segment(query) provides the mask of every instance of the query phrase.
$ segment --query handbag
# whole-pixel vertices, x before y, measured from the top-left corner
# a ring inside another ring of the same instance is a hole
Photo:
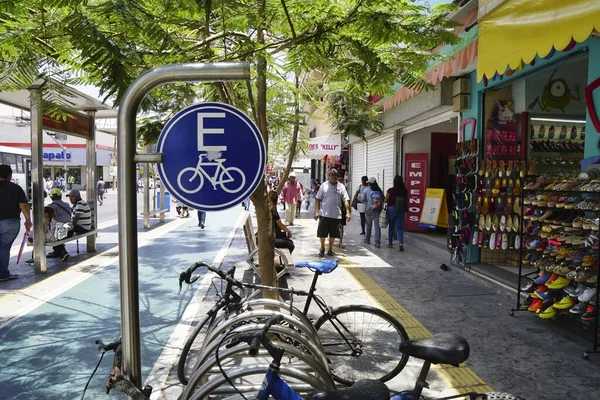
[[[353,209],[358,210],[357,206],[358,204],[358,200],[356,197],[352,200],[352,204],[351,205]]]
[[[357,206],[357,211],[360,213],[365,213],[366,211],[366,204],[364,203],[358,203]]]
[[[382,210],[380,214],[379,219],[380,227],[383,228],[387,228],[389,224],[389,222],[387,214],[387,210]]]

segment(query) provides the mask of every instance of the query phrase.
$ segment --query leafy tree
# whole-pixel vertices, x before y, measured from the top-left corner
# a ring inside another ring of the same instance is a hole
[[[282,0],[278,1],[254,0],[13,0],[0,3],[0,91],[26,88],[37,78],[52,77],[64,83],[89,83],[98,86],[105,98],[112,98],[118,106],[128,86],[145,71],[157,66],[173,63],[232,61],[250,61],[254,63],[252,82],[232,82],[207,85],[168,85],[155,90],[141,105],[147,114],[140,131],[147,138],[154,137],[171,113],[198,100],[221,100],[244,110],[254,118],[268,147],[272,132],[297,135],[302,117],[299,107],[301,101],[310,101],[309,90],[300,83],[298,77],[315,70],[322,73],[322,84],[329,92],[324,101],[336,129],[346,134],[362,135],[365,129],[377,129],[376,117],[364,99],[370,93],[383,95],[398,78],[407,86],[424,88],[426,84],[421,79],[428,60],[435,56],[432,51],[442,43],[451,43],[457,40],[448,28],[453,25],[445,19],[450,7],[443,5],[431,10],[410,0]],[[276,284],[272,266],[274,242],[265,185],[263,181],[252,196],[258,218],[261,277],[265,284]],[[59,103],[55,87],[45,97]]]

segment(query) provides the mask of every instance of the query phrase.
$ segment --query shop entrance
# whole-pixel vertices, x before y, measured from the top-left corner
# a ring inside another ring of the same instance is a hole
[[[450,207],[450,202],[455,173],[454,168],[456,149],[456,145],[458,138],[456,133],[449,133],[431,132],[430,181],[429,187],[434,188],[443,188],[446,192],[446,198]]]

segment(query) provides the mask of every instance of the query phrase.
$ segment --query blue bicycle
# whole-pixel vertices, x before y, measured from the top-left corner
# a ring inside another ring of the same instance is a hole
[[[400,346],[401,351],[405,354],[425,361],[415,386],[412,390],[391,394],[385,384],[377,380],[360,380],[350,387],[345,389],[329,391],[321,391],[310,393],[305,400],[418,400],[425,399],[422,395],[423,388],[428,388],[427,377],[432,364],[448,364],[457,366],[468,358],[470,350],[466,340],[454,334],[442,333],[427,339],[403,342]],[[279,375],[281,361],[284,356],[284,350],[276,346],[269,338],[267,334],[270,327],[281,322],[283,318],[279,316],[267,320],[261,332],[252,334],[233,333],[225,347],[230,348],[242,343],[247,343],[250,347],[247,353],[252,356],[257,356],[261,344],[273,359],[266,373],[259,392],[253,399],[260,400],[267,400],[271,398],[277,400],[304,400],[304,398],[294,391]],[[524,400],[523,398],[506,393],[492,392],[482,394],[472,392],[442,398],[430,399],[435,400],[465,399],[474,400]],[[237,390],[234,384],[228,377],[219,364],[219,368],[228,384]],[[242,399],[249,400],[244,394],[238,391]],[[191,400],[197,400],[195,395]]]

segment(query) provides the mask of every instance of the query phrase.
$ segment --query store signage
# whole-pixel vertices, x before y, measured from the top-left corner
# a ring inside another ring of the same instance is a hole
[[[419,224],[422,211],[427,187],[429,163],[429,153],[407,153],[405,156],[405,184],[407,188],[408,198],[408,205],[406,215],[405,224],[406,230],[419,230]]]
[[[479,0],[478,11],[478,19],[482,19],[485,15],[489,13],[506,0]]]
[[[227,104],[215,103],[201,103],[189,107],[176,114],[165,126],[158,139],[157,151],[163,154],[163,161],[158,167],[160,176],[172,196],[183,204],[204,211],[215,211],[227,209],[240,204],[254,192],[265,172],[266,164],[266,154],[265,145],[260,131],[251,119],[241,111]]]
[[[43,128],[47,129],[54,132],[61,132],[85,138],[91,138],[90,125],[91,127],[91,121],[90,117],[78,113],[70,112],[65,112],[69,116],[64,120],[57,120],[47,115],[43,115]]]
[[[311,158],[318,159],[322,158],[324,156],[339,156],[341,153],[341,135],[337,134],[333,134],[333,135],[311,138],[309,144],[309,152],[308,156]]]
[[[65,160],[70,161],[73,155],[69,152],[65,153],[64,151],[60,152],[44,152],[42,155],[43,160],[50,161]]]

